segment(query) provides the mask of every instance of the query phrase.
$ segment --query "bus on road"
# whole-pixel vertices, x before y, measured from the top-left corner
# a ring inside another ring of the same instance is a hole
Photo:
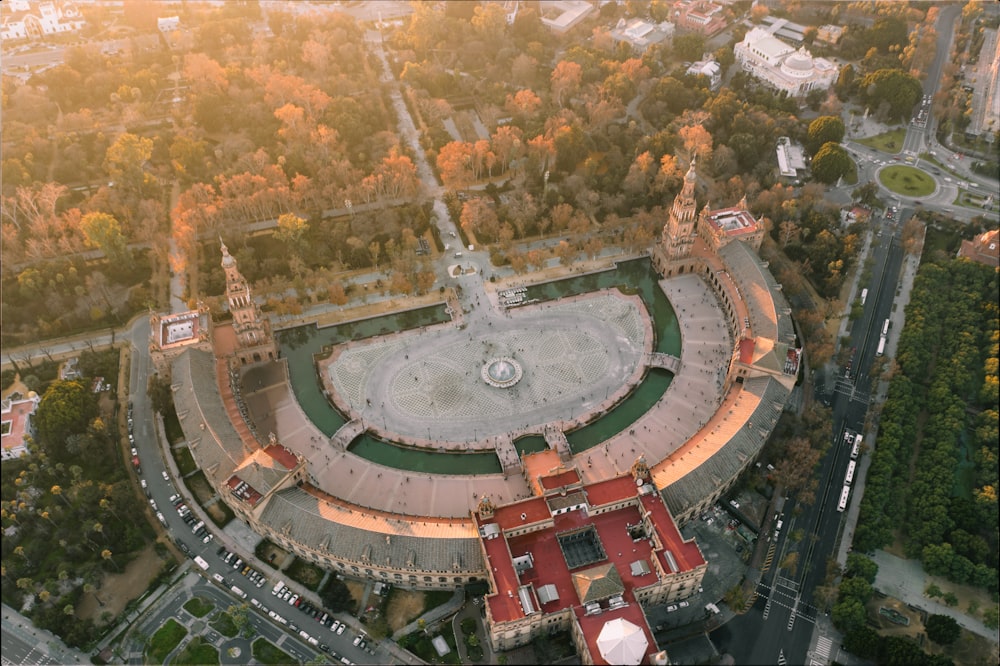
[[[887,336],[890,323],[890,319],[885,319],[882,330],[881,335],[883,338]]]
[[[877,357],[883,356],[885,349],[886,341],[886,337],[882,336],[880,338],[876,353]]]
[[[855,437],[850,456],[851,460],[855,460],[858,458],[860,451],[860,447],[862,440],[862,436],[859,434],[855,436]]]
[[[843,486],[840,498],[837,509],[840,512],[844,512],[847,506],[850,492],[850,486],[847,485]]]
[[[867,288],[862,290],[860,299],[861,301],[861,305],[863,306],[865,305],[868,293],[868,289]]]
[[[845,486],[848,486],[852,483],[856,467],[856,462],[852,459],[848,464],[847,470],[844,482]]]

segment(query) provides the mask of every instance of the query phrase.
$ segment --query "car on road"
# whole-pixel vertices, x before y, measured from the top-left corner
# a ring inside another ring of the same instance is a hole
[[[336,630],[337,635],[339,635],[343,634],[346,628],[346,624],[340,623]]]
[[[666,607],[666,612],[670,613],[676,611],[679,607],[675,604],[671,604]]]
[[[691,604],[687,601],[682,601],[677,605],[681,608],[684,608],[689,606]]]
[[[165,481],[169,481],[169,476],[167,472],[165,470],[161,472],[162,476]]]
[[[740,508],[740,504],[735,500],[730,500],[730,505],[735,508],[738,509]]]

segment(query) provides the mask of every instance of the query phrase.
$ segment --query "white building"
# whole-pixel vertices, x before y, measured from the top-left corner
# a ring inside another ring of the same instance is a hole
[[[609,34],[614,41],[628,43],[636,53],[643,53],[652,45],[665,42],[670,43],[674,34],[674,25],[669,22],[655,23],[637,18],[626,21],[623,17]]]
[[[56,34],[73,32],[82,28],[85,22],[75,4],[71,2],[31,2],[27,0],[5,0],[2,21],[0,27],[0,39],[7,40],[31,38],[37,39]]]
[[[721,67],[719,63],[711,59],[696,62],[691,64],[686,71],[686,74],[690,76],[704,76],[708,78],[711,90],[717,90],[721,82]]]
[[[176,16],[162,17],[157,19],[157,26],[159,31],[165,33],[172,32],[180,28],[179,16],[175,15]]]
[[[813,58],[804,47],[796,49],[775,37],[769,30],[754,28],[747,33],[743,41],[733,47],[736,59],[744,70],[777,90],[786,92],[791,96],[799,97],[815,89],[827,90],[838,78],[838,68],[826,58]]]
[[[789,137],[779,137],[776,149],[776,154],[779,167],[779,173],[782,177],[791,178],[797,178],[800,172],[805,170],[807,167],[802,147],[792,142]]]

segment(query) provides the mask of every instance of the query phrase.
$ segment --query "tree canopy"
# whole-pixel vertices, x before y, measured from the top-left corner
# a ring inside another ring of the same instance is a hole
[[[816,154],[822,146],[829,142],[837,143],[838,144],[843,140],[845,133],[845,127],[842,119],[838,116],[820,116],[811,122],[808,128],[807,137],[807,147],[812,155]]]
[[[66,444],[71,435],[85,432],[93,419],[97,414],[97,402],[94,394],[79,380],[57,380],[50,385],[39,404],[35,420],[41,447],[57,458],[65,458]]]
[[[816,153],[811,163],[812,174],[817,181],[829,184],[836,182],[841,177],[851,173],[853,167],[853,163],[847,151],[837,143],[827,141]]]

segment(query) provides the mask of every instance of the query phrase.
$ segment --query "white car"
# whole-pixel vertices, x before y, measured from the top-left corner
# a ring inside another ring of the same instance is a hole
[[[666,610],[668,613],[671,612],[675,611],[679,608],[676,604],[672,604],[667,606]]]
[[[730,500],[730,505],[737,509],[741,508],[740,507],[740,504],[735,500]]]
[[[169,476],[167,472],[165,470],[161,472],[162,476],[165,481],[169,481]]]

